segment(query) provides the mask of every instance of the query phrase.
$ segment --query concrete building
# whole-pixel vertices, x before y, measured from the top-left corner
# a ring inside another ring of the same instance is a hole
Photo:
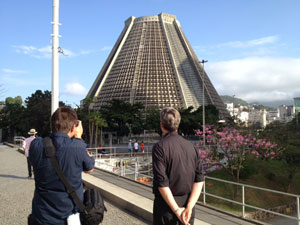
[[[267,124],[267,115],[266,117],[267,113],[266,110],[254,110],[249,112],[248,125],[253,125],[263,128],[265,128]]]
[[[280,105],[282,106],[279,106],[277,110],[278,110],[278,116],[281,122],[288,122],[292,120],[294,116],[294,112],[295,110],[293,105],[288,105],[290,106],[284,105]]]
[[[294,97],[294,110],[295,114],[296,114],[300,113],[300,97],[296,97],[295,99]]]
[[[172,106],[176,108],[186,108],[190,106],[197,108],[203,104],[203,91],[204,93],[204,105],[211,104],[216,106],[221,116],[228,117],[229,115],[222,101],[203,68],[187,39],[176,16],[164,13],[158,15],[141,17],[131,17],[125,21],[125,26],[100,72],[88,93],[87,97],[95,98],[94,109],[98,109],[112,99],[118,99],[132,103],[140,102],[147,108],[155,107],[160,109],[166,106]]]

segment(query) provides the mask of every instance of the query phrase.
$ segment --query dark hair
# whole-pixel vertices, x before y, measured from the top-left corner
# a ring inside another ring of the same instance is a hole
[[[75,126],[78,120],[76,112],[71,108],[69,107],[60,107],[52,114],[50,124],[52,132],[62,132],[66,133],[70,132],[74,124]]]
[[[166,130],[170,132],[175,131],[177,131],[180,123],[181,118],[180,114],[177,110],[172,107],[167,107],[163,109],[160,114],[160,118],[162,125]]]

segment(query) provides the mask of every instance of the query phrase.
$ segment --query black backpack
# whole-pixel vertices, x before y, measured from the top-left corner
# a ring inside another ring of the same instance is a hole
[[[81,219],[82,225],[97,225],[102,222],[104,215],[104,211],[107,211],[106,207],[105,207],[103,199],[99,191],[98,191],[94,189],[87,189],[84,193],[84,199],[83,203],[85,207],[86,212],[82,213],[81,214]]]

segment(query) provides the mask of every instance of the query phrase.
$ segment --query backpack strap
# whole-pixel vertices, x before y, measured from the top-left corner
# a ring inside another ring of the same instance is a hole
[[[55,151],[56,153],[55,147],[53,144],[52,139],[49,137],[45,137],[44,139],[43,137],[43,142],[46,156],[50,158],[51,163],[60,179],[62,181],[71,197],[79,208],[81,212],[86,212],[85,206],[83,204],[80,200],[77,194],[63,173],[61,169],[55,156]]]

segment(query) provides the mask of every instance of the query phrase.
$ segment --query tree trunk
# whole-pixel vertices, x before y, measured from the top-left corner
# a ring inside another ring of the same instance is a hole
[[[103,137],[102,126],[100,129],[100,144],[102,148],[103,145]]]
[[[92,138],[92,128],[91,121],[89,121],[89,136],[90,148],[91,146],[92,140],[91,142]]]
[[[94,134],[93,136],[94,130],[94,122],[91,122],[91,128],[90,141],[90,148],[92,147],[93,139]]]
[[[97,148],[98,142],[98,127],[96,124],[95,137],[95,148]]]

